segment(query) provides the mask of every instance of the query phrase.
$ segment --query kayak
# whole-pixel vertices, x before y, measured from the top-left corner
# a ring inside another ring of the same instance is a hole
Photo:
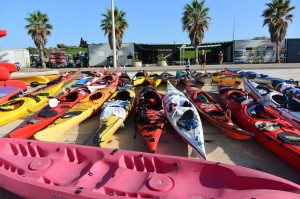
[[[23,90],[17,87],[8,87],[0,86],[0,104],[2,104],[10,100],[18,97],[23,95]]]
[[[118,86],[119,87],[121,88],[125,86],[126,85],[131,84],[131,79],[127,72],[122,72],[119,77]]]
[[[105,88],[114,82],[117,82],[118,85],[119,78],[118,73],[119,73],[118,70],[114,72],[109,74],[104,75],[103,77],[88,85],[87,86],[88,89],[92,92],[96,91],[97,90]]]
[[[7,87],[16,87],[22,89],[24,92],[27,91],[27,87],[26,83],[20,80],[6,80],[4,81],[0,81],[0,86]]]
[[[49,98],[49,97],[53,97],[57,95],[62,87],[64,83],[59,83],[58,85],[52,86],[46,88],[24,96],[13,99],[5,103],[0,105],[0,126],[1,126],[8,123],[27,115],[35,111],[40,108],[48,102]]]
[[[56,99],[57,98],[54,98],[50,99],[49,104],[36,114],[35,116],[25,123],[21,125],[12,131],[8,134],[8,137],[13,138],[20,138],[27,139],[31,137],[37,132],[43,129],[49,125],[66,112],[72,107],[80,101],[89,94],[88,90],[83,88],[81,89],[77,89],[71,90],[66,92]]]
[[[156,72],[152,72],[147,76],[146,81],[147,82],[151,85],[155,87],[159,86],[162,81],[162,79],[160,75]]]
[[[5,81],[10,79],[10,74],[8,69],[4,67],[1,67],[0,65],[0,81]]]
[[[195,73],[191,75],[195,78],[196,82],[204,84],[211,84],[212,82],[211,74],[203,73],[199,72],[195,72]]]
[[[3,62],[0,62],[0,67],[6,68],[9,72],[10,73],[17,72],[18,70],[17,66],[15,64]]]
[[[52,123],[42,130],[34,134],[34,138],[38,140],[44,141],[48,141],[53,142],[60,138],[66,132],[73,127],[85,120],[92,115],[98,112],[105,101],[107,101],[111,94],[115,92],[117,87],[117,83],[113,83],[108,87],[104,89],[98,90],[86,96],[86,97],[76,104],[61,116]]]
[[[27,85],[31,83],[32,82],[36,82],[40,84],[40,85],[44,85],[48,83],[50,80],[45,76],[37,76],[33,77],[23,78],[18,79],[26,83]]]
[[[140,132],[144,139],[148,147],[151,152],[155,153],[157,149],[158,143],[162,133],[165,133],[165,127],[166,123],[165,112],[163,104],[163,96],[159,93],[150,85],[142,90],[137,99],[134,121],[135,123],[136,133]]]
[[[105,147],[108,142],[114,133],[122,126],[124,126],[124,122],[127,118],[134,104],[135,96],[135,91],[132,89],[135,87],[125,87],[112,94],[112,95],[108,101],[104,103],[101,109],[100,120],[100,124],[97,130],[93,140],[95,144],[99,147]]]
[[[290,92],[292,91],[293,97],[299,100],[300,100],[300,87],[293,84],[290,84],[285,82],[281,82],[281,83],[276,84],[278,85],[273,86],[275,90],[281,93]]]
[[[230,109],[224,110],[219,103],[218,103],[206,92],[205,92],[192,83],[186,78],[186,93],[189,99],[194,105],[202,116],[208,121],[212,124],[228,137],[238,140],[244,140],[249,139],[254,137],[254,134],[242,129],[236,124],[232,120],[231,113]]]
[[[251,96],[259,102],[263,104],[263,105],[270,106],[276,110],[288,121],[297,128],[300,129],[300,101],[292,96],[288,97],[289,93],[283,94],[278,92],[274,90],[272,90],[265,86],[256,83],[248,79],[244,78],[243,79],[244,83],[244,87],[247,92],[251,94]]]
[[[145,82],[147,75],[148,77],[148,72],[145,70],[139,70],[134,76],[132,79],[132,85],[134,86],[141,85]]]
[[[247,96],[246,92],[239,90],[240,91],[228,86],[226,87],[220,83],[218,89],[222,100],[227,106],[231,111],[234,118],[239,124],[244,129],[254,133],[255,139],[262,145],[288,163],[298,171],[300,171],[300,130],[296,128],[290,123],[281,116],[279,112],[268,106],[265,106],[256,102],[249,100],[251,98],[249,96],[245,98],[242,96]],[[245,93],[241,95],[242,91]]]
[[[185,141],[190,145],[206,160],[206,154],[205,150],[204,141],[203,130],[201,120],[197,110],[195,107],[188,99],[184,94],[184,93],[178,90],[169,82],[167,84],[166,93],[163,99],[164,107],[165,107],[166,117],[169,122],[179,135]]]
[[[185,69],[187,70],[182,71],[184,70],[179,71],[181,70],[177,70],[176,73],[176,78],[180,80],[180,82],[184,84],[185,82],[186,75],[187,76],[189,76],[190,81],[194,83],[198,82],[197,81],[195,77],[191,74],[190,70]]]
[[[211,75],[212,81],[212,82],[217,83],[221,81],[222,81],[227,84],[232,86],[236,84],[236,83],[240,83],[241,82],[239,78],[236,76],[230,76],[223,74],[225,73],[221,71],[217,71],[219,72],[216,72]]]
[[[0,158],[1,162],[0,187],[21,197],[34,199],[43,198],[64,198],[91,199],[108,198],[112,199],[131,198],[172,198],[176,199],[189,198],[220,198],[224,199],[237,198],[251,198],[294,199],[299,198],[300,186],[294,183],[279,177],[259,171],[243,167],[228,164],[218,163],[191,158],[131,151],[88,146],[32,140],[0,138]]]
[[[167,83],[168,81],[174,86],[176,86],[179,82],[180,81],[176,76],[171,74],[166,71],[162,73],[161,72],[161,76],[162,82]]]
[[[39,76],[55,75],[59,75],[61,73],[57,70],[46,70],[42,71],[34,71],[12,72],[10,75],[10,79],[19,79],[32,77]]]

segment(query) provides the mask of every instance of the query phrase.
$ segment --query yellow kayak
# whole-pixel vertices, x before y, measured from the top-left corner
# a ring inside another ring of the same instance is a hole
[[[212,81],[216,83],[220,82],[221,81],[227,84],[232,86],[239,82],[237,77],[233,76],[219,75],[217,76],[212,76]]]
[[[48,102],[49,98],[49,97],[53,97],[57,95],[62,87],[64,83],[59,83],[59,84],[48,87],[47,86],[44,90],[40,90],[31,94],[14,99],[0,105],[0,126],[6,124],[29,114],[40,108]]]
[[[104,147],[110,139],[115,132],[122,126],[124,122],[131,110],[134,103],[135,97],[135,91],[131,88],[127,88],[125,87],[113,94],[109,100],[103,105],[102,110],[100,117],[100,125],[95,136],[94,137],[94,142],[97,146],[102,147]]]
[[[48,75],[44,77],[48,79],[50,80],[48,81],[51,81],[56,79],[61,75]]]
[[[161,75],[160,75],[156,72],[151,72],[149,76],[147,76],[146,81],[150,82],[148,83],[150,84],[154,87],[155,87],[159,86],[162,81],[162,79]]]
[[[135,86],[143,84],[145,82],[146,78],[148,75],[147,71],[143,70],[141,70],[137,72],[132,79],[132,85]]]
[[[116,92],[117,86],[117,82],[114,82],[108,87],[94,92],[90,94],[82,100],[76,104],[64,114],[59,118],[57,119],[51,124],[46,128],[34,134],[34,138],[38,140],[45,141],[49,141],[53,142],[60,138],[63,134],[73,127],[77,125],[92,115],[99,111],[104,102],[108,100],[112,93]]]
[[[20,78],[22,79],[18,79],[27,83],[27,84],[33,82],[37,82],[41,85],[43,85],[47,84],[50,80],[45,76],[34,76],[36,77]]]

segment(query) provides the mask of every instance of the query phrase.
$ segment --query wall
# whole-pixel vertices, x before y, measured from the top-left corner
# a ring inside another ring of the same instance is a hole
[[[275,51],[277,46],[268,39],[266,40],[235,40],[234,43],[234,63],[251,63],[249,64],[257,63],[274,63],[276,60],[276,55]],[[280,45],[280,50],[283,52],[279,55],[284,63],[285,61],[285,41],[284,39]]]
[[[290,63],[300,63],[300,39],[287,39],[287,62]]]
[[[109,63],[108,64],[107,59],[109,56],[113,56],[113,52],[111,49],[109,44],[89,44],[88,46],[89,62],[89,66],[93,67],[94,66],[107,66]],[[134,44],[132,43],[128,43],[126,44],[122,44],[122,46],[118,52],[119,64],[120,65],[122,66],[127,65],[131,65],[132,63],[132,59],[127,59],[127,56],[131,53],[133,56],[134,54]]]
[[[19,62],[21,65],[21,67],[29,67],[30,65],[30,58],[29,51],[26,49],[1,49],[0,52],[0,62],[14,63]]]

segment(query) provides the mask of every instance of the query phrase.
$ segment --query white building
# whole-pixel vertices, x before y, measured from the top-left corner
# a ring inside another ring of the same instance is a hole
[[[14,63],[19,62],[22,68],[23,67],[30,67],[30,54],[28,50],[26,49],[0,49],[0,62]]]
[[[113,50],[111,49],[109,44],[89,44],[88,47],[89,62],[89,66],[108,66],[108,65],[112,66],[113,64]],[[118,50],[119,65],[125,66],[123,65],[131,65],[134,53],[134,44],[132,43],[124,43],[126,44],[122,44],[122,47]]]

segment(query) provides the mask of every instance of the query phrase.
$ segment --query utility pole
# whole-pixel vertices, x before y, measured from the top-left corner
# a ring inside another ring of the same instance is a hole
[[[115,24],[114,9],[114,0],[111,0],[111,4],[112,20],[112,24],[113,40],[113,61],[114,69],[118,68],[117,67],[117,63],[116,50],[116,45],[115,30]]]
[[[233,65],[235,62],[235,53],[234,55],[235,47],[235,40],[234,42],[235,36],[235,18],[234,16],[233,30],[233,47],[232,51],[233,55],[232,53],[233,61]]]

